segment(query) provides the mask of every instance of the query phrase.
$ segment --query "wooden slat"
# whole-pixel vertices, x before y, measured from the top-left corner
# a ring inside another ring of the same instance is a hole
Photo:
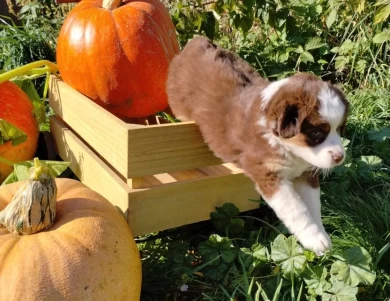
[[[210,177],[193,181],[168,184],[139,191],[132,192],[129,197],[129,202],[128,221],[135,235],[139,235],[171,228],[210,219],[210,212],[215,211],[215,206],[221,206],[226,202],[232,202],[242,211],[258,208],[259,204],[255,202],[249,201],[249,199],[261,199],[254,188],[254,185],[247,177],[242,174],[233,174],[224,176]]]
[[[50,104],[56,114],[88,145],[102,158],[112,166],[122,175],[128,179],[175,171],[193,169],[222,163],[219,159],[215,157],[204,142],[197,126],[192,122],[145,126],[134,124],[126,123],[113,115],[57,78],[51,76]]]
[[[133,129],[129,129],[129,147],[128,168],[129,172],[128,177],[151,175],[166,172],[184,170],[188,170],[206,166],[220,164],[221,160],[215,157],[206,144],[205,144],[197,125],[192,122],[184,123],[166,124]]]
[[[73,89],[53,75],[51,78],[49,95],[50,105],[58,116],[65,121],[66,125],[72,129],[88,143],[93,149],[116,169],[121,174],[126,177],[128,172],[127,168],[128,164],[127,160],[128,140],[128,125],[89,99]],[[134,127],[144,127],[139,125],[134,125]]]
[[[128,206],[128,198],[129,188],[114,172],[87,147],[70,130],[66,128],[66,125],[53,116],[50,121],[51,131],[55,140],[58,152],[62,159],[71,163],[70,167],[80,180],[90,188],[101,194],[124,213],[126,213]]]

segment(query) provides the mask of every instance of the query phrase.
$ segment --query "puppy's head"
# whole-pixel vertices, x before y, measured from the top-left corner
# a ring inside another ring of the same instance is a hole
[[[343,131],[348,113],[348,103],[344,95],[339,88],[312,75],[303,73],[269,84],[262,92],[262,107],[264,114],[258,123],[271,128],[274,135],[278,137],[278,141],[286,147],[295,155],[320,168],[331,168],[341,164],[345,157],[345,152],[340,135]]]

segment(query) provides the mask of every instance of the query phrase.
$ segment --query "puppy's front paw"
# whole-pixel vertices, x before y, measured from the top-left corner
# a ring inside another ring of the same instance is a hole
[[[316,225],[312,225],[307,227],[296,235],[301,244],[306,248],[311,250],[317,254],[318,256],[324,254],[326,251],[331,249],[332,245],[329,235],[325,231],[325,230],[320,228]]]

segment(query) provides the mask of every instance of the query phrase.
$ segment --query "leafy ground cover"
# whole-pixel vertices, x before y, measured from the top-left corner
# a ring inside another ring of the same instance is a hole
[[[277,79],[299,71],[309,71],[341,85],[348,94],[351,109],[344,142],[348,153],[347,162],[322,179],[322,196],[324,224],[332,239],[334,248],[331,252],[321,257],[302,249],[293,236],[289,236],[272,211],[264,202],[258,200],[260,209],[240,214],[234,204],[234,200],[226,200],[226,204],[210,213],[211,220],[137,238],[143,261],[143,285],[142,300],[386,300],[390,297],[390,172],[390,133],[389,50],[390,32],[389,26],[390,2],[362,0],[343,1],[303,0],[284,1],[268,0],[219,0],[211,1],[179,0],[164,2],[170,10],[182,46],[195,35],[200,34],[208,36],[224,47],[234,50],[254,66],[265,77]],[[5,18],[0,18],[0,69],[7,70],[38,59],[54,60],[56,36],[69,7],[54,5],[54,1],[18,0],[24,6],[21,12],[22,25],[18,27]],[[31,93],[31,82],[38,88],[38,94],[31,96],[39,106],[45,101],[45,80],[21,79],[20,86]],[[41,131],[48,130],[47,119],[41,117]]]

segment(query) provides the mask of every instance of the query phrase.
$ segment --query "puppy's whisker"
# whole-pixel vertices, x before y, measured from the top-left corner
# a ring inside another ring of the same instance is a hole
[[[312,171],[313,172],[314,170],[314,173],[312,175],[313,177],[317,175],[320,175],[321,173],[321,169],[315,166],[313,166]]]

